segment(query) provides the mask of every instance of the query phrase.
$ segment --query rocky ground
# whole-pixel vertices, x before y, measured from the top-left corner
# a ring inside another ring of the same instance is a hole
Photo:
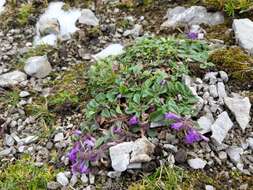
[[[238,6],[233,9],[227,5],[216,6],[218,1],[171,1],[167,0],[155,1],[107,0],[87,1],[11,1],[0,0],[0,183],[0,189],[122,189],[139,190],[146,189],[253,189],[253,122],[252,118],[253,84],[253,19],[251,2],[242,7]]]

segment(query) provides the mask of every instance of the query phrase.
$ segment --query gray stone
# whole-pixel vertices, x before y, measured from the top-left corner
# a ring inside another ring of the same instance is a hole
[[[216,78],[218,74],[218,72],[209,72],[207,73],[206,73],[203,80],[206,82],[209,82],[210,85],[215,84],[216,84],[217,80],[217,78]]]
[[[219,145],[222,144],[222,143],[226,136],[229,130],[232,128],[233,124],[227,113],[227,112],[223,111],[218,117],[214,123],[211,127],[212,134],[211,138]]]
[[[227,73],[223,71],[219,71],[219,74],[220,78],[224,81],[222,82],[226,82],[224,83],[228,82],[229,79]]]
[[[152,155],[154,151],[155,146],[149,141],[147,140],[149,139],[142,137],[144,138],[140,138],[135,141],[133,146],[131,156],[130,163],[148,162],[152,160],[151,159],[150,155]]]
[[[29,92],[25,91],[21,91],[19,94],[20,97],[23,98],[27,97],[31,94]]]
[[[130,163],[127,168],[128,169],[141,169],[142,167],[142,163]]]
[[[215,190],[216,188],[211,185],[205,185],[205,190]]]
[[[113,178],[117,178],[121,176],[121,172],[115,171],[109,171],[107,174],[108,177]]]
[[[199,126],[199,131],[202,135],[203,134],[207,133],[211,131],[211,127],[214,121],[214,119],[211,113],[209,113],[201,117],[197,120],[197,122]]]
[[[47,185],[47,189],[52,190],[56,190],[60,188],[60,184],[58,182],[52,181],[50,182],[48,182]]]
[[[222,99],[226,97],[227,96],[224,83],[222,82],[218,82],[217,85],[217,89],[219,98]]]
[[[231,161],[235,164],[239,163],[241,160],[241,154],[243,153],[243,149],[240,147],[232,146],[228,148],[227,151],[226,151]]]
[[[56,178],[57,182],[61,184],[63,186],[67,186],[69,183],[69,181],[65,174],[62,172],[61,172],[57,174]]]
[[[81,15],[78,20],[80,22],[78,23],[85,24],[91,26],[97,26],[99,25],[99,21],[98,19],[93,12],[89,9],[83,9]]]
[[[175,156],[175,161],[178,163],[184,163],[186,161],[187,157],[187,152],[184,150],[182,149],[178,151]]]
[[[235,116],[236,120],[243,131],[248,126],[250,119],[250,112],[251,104],[248,97],[243,97],[238,94],[234,94],[234,96],[233,98],[227,97],[225,97],[224,102],[225,100],[225,104],[230,110],[233,114]]]
[[[132,148],[134,144],[133,142],[125,142],[118,144],[109,148],[109,152],[112,164],[113,169],[116,171],[117,171],[121,172],[126,170],[128,165],[129,165],[130,155]]]
[[[100,52],[94,55],[91,56],[96,60],[104,59],[105,58],[109,56],[115,56],[123,53],[124,52],[123,50],[123,46],[120,44],[111,44],[108,46]]]
[[[60,26],[57,18],[43,18],[45,19],[40,19],[37,26],[38,26],[39,31],[41,36],[45,36],[50,34],[54,34],[58,35],[60,32]]]
[[[133,26],[135,27],[134,28],[130,30],[126,30],[123,34],[123,36],[133,36],[131,37],[136,38],[142,35],[143,33],[143,29],[142,25],[137,24]]]
[[[217,85],[211,85],[209,86],[209,90],[210,96],[211,96],[215,98],[218,97],[218,92],[216,86]]]
[[[167,15],[164,17],[168,20],[161,25],[161,28],[174,28],[178,26],[193,25],[205,24],[210,25],[215,25],[220,24],[224,22],[224,17],[221,12],[212,13],[208,13],[205,7],[199,6],[193,6],[187,9],[183,7],[179,6],[174,8],[167,11]]]
[[[94,175],[90,173],[89,174],[89,183],[91,184],[95,184],[95,175]]]
[[[54,142],[59,142],[63,140],[64,138],[64,134],[62,133],[57,133],[54,137]]]
[[[10,72],[0,75],[0,87],[9,87],[19,84],[21,82],[26,80],[27,78],[26,74],[20,71],[17,70],[15,71]]]
[[[233,27],[232,25],[234,31],[236,40],[240,46],[250,53],[253,53],[253,23],[250,19],[246,18],[244,19],[234,19],[233,23]]]
[[[219,152],[218,155],[219,159],[223,160],[222,161],[227,159],[227,153],[223,151]]]
[[[25,71],[28,75],[33,76],[37,78],[43,78],[47,76],[52,70],[52,68],[49,62],[48,61],[46,54],[45,56],[39,56],[31,57],[28,59],[26,61],[24,68]]]
[[[86,174],[82,174],[81,176],[81,180],[83,184],[88,184],[89,179],[88,178]]]
[[[29,144],[38,140],[38,136],[34,136],[30,135],[32,136],[27,136],[27,137],[20,140],[20,142],[22,142],[24,144]]]
[[[203,169],[207,163],[206,161],[199,158],[194,158],[196,159],[190,159],[187,161],[190,167],[194,169]]]
[[[73,187],[78,181],[78,176],[76,175],[72,175],[71,180],[70,178],[70,183]]]
[[[253,151],[253,138],[249,137],[251,138],[246,139],[246,141],[249,145],[249,146]]]
[[[13,146],[15,142],[15,141],[11,135],[6,134],[5,136],[4,143],[5,145],[9,146]]]
[[[1,151],[0,152],[0,157],[9,156],[7,155],[11,154],[13,148],[8,148],[6,149],[5,149]]]

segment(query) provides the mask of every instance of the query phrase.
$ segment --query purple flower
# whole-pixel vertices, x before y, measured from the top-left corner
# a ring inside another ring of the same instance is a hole
[[[81,174],[85,173],[85,174],[89,173],[89,169],[87,165],[86,166],[85,162],[82,162],[79,166],[79,171]]]
[[[70,151],[68,156],[70,161],[73,163],[75,163],[77,159],[77,155],[80,150],[80,146],[81,145],[77,144],[73,147],[75,148],[70,149],[72,150]]]
[[[178,131],[184,128],[185,126],[183,122],[175,122],[177,123],[173,123],[171,126],[171,128],[177,130]]]
[[[75,135],[79,136],[83,133],[79,130],[75,130],[74,133]]]
[[[129,125],[133,125],[131,126],[136,125],[139,123],[139,120],[137,116],[132,116],[134,117],[131,117],[129,121]]]
[[[113,131],[114,134],[118,134],[118,135],[122,134],[123,130],[119,127],[115,127],[117,126],[113,127],[112,131]]]
[[[95,139],[91,137],[86,137],[86,138],[83,143],[84,143],[84,146],[85,144],[88,149],[92,149],[95,145]]]
[[[165,119],[174,120],[178,121],[183,119],[179,116],[171,112],[165,114]]]
[[[194,144],[192,143],[197,142],[203,139],[201,134],[196,131],[196,130],[191,128],[191,130],[190,128],[187,132],[187,135],[185,137],[185,142],[188,144]]]
[[[192,39],[190,40],[194,40],[198,39],[198,33],[194,32],[190,32],[188,33],[187,34],[187,38]]]

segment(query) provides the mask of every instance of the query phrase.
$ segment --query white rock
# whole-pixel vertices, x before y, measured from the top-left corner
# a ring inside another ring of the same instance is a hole
[[[216,78],[218,74],[218,72],[209,72],[207,73],[206,73],[203,80],[206,82],[209,82],[210,85],[215,84],[216,84],[217,80],[217,78]]]
[[[3,13],[4,9],[4,6],[6,2],[6,0],[0,0],[0,15],[2,11]]]
[[[32,135],[30,136],[25,137],[27,138],[20,139],[20,143],[21,142],[24,144],[29,144],[38,140],[38,136],[34,136]]]
[[[143,33],[143,29],[142,25],[137,24],[133,26],[135,27],[134,28],[130,30],[126,30],[123,34],[123,36],[133,36],[131,37],[136,38],[142,35]]]
[[[167,11],[167,15],[164,17],[168,20],[161,25],[162,28],[174,28],[178,26],[193,25],[205,24],[210,25],[215,25],[220,24],[224,22],[224,17],[221,12],[212,13],[208,13],[205,7],[199,6],[193,6],[187,9],[183,7],[179,6],[174,8]]]
[[[248,97],[243,97],[235,93],[233,98],[227,97],[225,97],[224,102],[225,100],[225,104],[230,110],[233,114],[235,116],[236,120],[243,131],[248,126],[250,119],[250,112],[251,104]]]
[[[211,185],[205,185],[205,190],[215,190],[216,188]]]
[[[218,97],[218,92],[216,86],[217,85],[210,85],[209,88],[209,92],[211,96],[215,98]]]
[[[235,164],[239,163],[241,161],[241,157],[240,159],[242,152],[243,154],[243,149],[240,147],[232,146],[228,148],[227,151],[226,151],[231,161]]]
[[[245,141],[249,144],[249,146],[253,151],[253,138],[249,138]]]
[[[219,98],[222,99],[226,97],[227,96],[224,83],[222,82],[218,82],[217,85],[217,89]]]
[[[56,178],[57,182],[61,184],[63,186],[67,186],[69,182],[68,178],[66,176],[63,172],[61,172],[57,174]]]
[[[0,152],[0,157],[8,156],[10,153],[11,155],[11,153],[13,149],[12,147],[10,148],[5,149],[1,151]]]
[[[45,18],[43,19],[44,18],[40,19],[38,25],[39,25],[39,29],[38,27],[41,36],[50,35],[48,34],[53,34],[58,35],[60,32],[60,26],[57,18]]]
[[[253,23],[250,19],[246,18],[244,19],[234,19],[233,24],[233,28],[235,35],[235,37],[239,45],[247,51],[251,53],[253,53]]]
[[[233,124],[227,113],[227,112],[223,111],[218,117],[214,123],[211,127],[212,134],[211,138],[218,144],[221,145],[227,134],[230,129],[232,128]]]
[[[196,159],[190,159],[187,161],[190,167],[194,169],[203,169],[207,163],[206,161],[199,158],[194,158]]]
[[[4,143],[5,145],[9,146],[13,146],[15,142],[15,141],[11,135],[6,134],[5,136]]]
[[[95,182],[95,175],[94,175],[90,173],[89,174],[89,182],[90,184],[94,184]]]
[[[114,146],[110,147],[109,152],[112,164],[113,169],[116,171],[117,171],[121,172],[126,170],[128,165],[129,165],[130,155],[131,152],[134,144],[133,142],[124,142],[119,144],[118,144]]]
[[[114,56],[122,54],[124,52],[123,49],[124,47],[120,44],[110,44],[110,45],[105,48],[105,49],[98,53],[92,56],[95,60],[98,60],[103,59],[109,56]]]
[[[71,180],[70,178],[70,183],[73,187],[78,181],[78,176],[76,175],[72,175]]]
[[[107,174],[108,177],[113,178],[117,178],[121,176],[121,172],[115,171],[109,171]]]
[[[149,141],[148,140],[147,138],[143,137],[144,138],[140,138],[135,141],[133,147],[131,155],[130,163],[148,162],[152,160],[151,159],[150,155],[152,155],[154,151],[155,146]]]
[[[199,132],[202,134],[203,134],[207,133],[211,131],[211,127],[214,121],[214,119],[211,113],[209,113],[201,117],[197,120],[197,122],[200,128]]]
[[[47,56],[37,56],[27,59],[24,68],[25,71],[28,75],[33,76],[37,78],[43,78],[47,76],[52,70],[52,68],[49,62],[48,61]]]
[[[30,93],[26,91],[21,91],[19,94],[20,97],[22,98],[26,97],[30,95]]]
[[[141,169],[142,167],[142,163],[130,163],[127,168],[128,169]]]
[[[15,71],[10,72],[0,75],[0,87],[8,87],[16,85],[21,82],[26,80],[27,78],[26,74],[20,71],[17,70]]]
[[[227,73],[223,71],[219,71],[220,78],[226,83],[226,81],[227,83],[229,79]]]
[[[63,140],[64,138],[64,134],[62,133],[57,133],[54,137],[54,142],[59,142]]]
[[[57,37],[58,39],[57,35],[54,34],[50,34],[42,37],[35,36],[34,45],[35,46],[43,45],[47,44],[45,45],[55,46],[57,43]]]
[[[83,9],[81,13],[81,15],[78,20],[80,22],[78,23],[85,24],[91,26],[97,26],[99,25],[99,21],[98,19],[93,12],[89,9]]]
[[[87,184],[89,180],[86,174],[82,174],[81,176],[81,180],[83,184]]]

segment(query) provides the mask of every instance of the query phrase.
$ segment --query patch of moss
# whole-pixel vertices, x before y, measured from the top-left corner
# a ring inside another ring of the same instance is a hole
[[[220,70],[224,70],[229,73],[232,77],[241,81],[251,81],[253,78],[253,58],[246,54],[243,50],[238,47],[231,47],[227,49],[220,49],[215,51],[209,56],[209,60],[215,64]]]
[[[9,190],[39,190],[46,189],[47,187],[47,182],[53,180],[54,178],[54,173],[52,169],[46,165],[44,165],[40,167],[35,166],[33,161],[32,161],[30,156],[24,156],[22,159],[18,160],[13,164],[9,164],[6,168],[0,171],[0,189]]]
[[[25,3],[27,4],[22,4],[20,8],[18,9],[17,18],[18,21],[21,26],[24,25],[26,25],[28,22],[29,17],[32,13],[34,9],[33,6],[33,4],[31,3]]]
[[[10,89],[10,90],[5,92],[2,94],[0,94],[0,107],[4,107],[3,108],[9,105],[13,107],[15,107],[18,103],[20,99],[20,98],[19,94],[20,90],[16,88],[17,89]]]
[[[225,0],[202,0],[203,4],[208,8],[216,10],[222,10],[224,6],[225,2]]]
[[[231,44],[233,40],[231,35],[229,34],[231,33],[227,33],[227,32],[229,28],[226,23],[224,24],[223,24],[211,26],[206,29],[207,35],[206,34],[207,39],[219,39],[224,41],[225,43],[230,44]]]

